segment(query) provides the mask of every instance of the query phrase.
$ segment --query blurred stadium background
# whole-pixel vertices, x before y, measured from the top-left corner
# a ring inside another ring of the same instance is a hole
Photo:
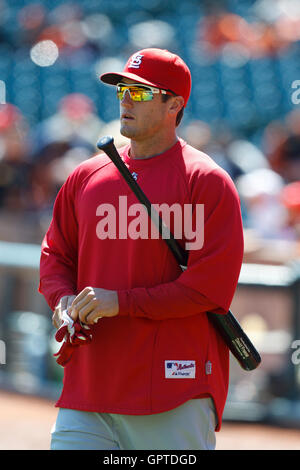
[[[74,1],[48,0],[42,1],[0,0],[0,390],[56,400],[61,386],[62,370],[51,355],[56,351],[50,310],[37,290],[40,243],[50,221],[54,199],[63,182],[74,167],[97,152],[95,144],[100,136],[112,134],[119,145],[124,141],[118,126],[118,107],[113,88],[99,83],[99,75],[105,71],[120,70],[131,53],[145,47],[165,48],[181,55],[190,67],[193,80],[191,97],[178,133],[191,144],[207,153],[229,172],[240,193],[245,231],[245,255],[239,285],[231,308],[261,353],[263,363],[255,372],[247,373],[232,360],[230,390],[224,418],[229,422],[261,423],[296,428],[300,427],[300,106],[300,3],[296,0],[184,0],[88,0]]]

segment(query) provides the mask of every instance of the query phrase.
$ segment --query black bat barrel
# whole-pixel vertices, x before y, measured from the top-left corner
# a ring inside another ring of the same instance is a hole
[[[207,313],[209,319],[222,337],[232,353],[238,361],[243,369],[250,371],[256,369],[261,362],[261,358],[258,352],[230,310],[225,314],[216,314],[212,312]]]

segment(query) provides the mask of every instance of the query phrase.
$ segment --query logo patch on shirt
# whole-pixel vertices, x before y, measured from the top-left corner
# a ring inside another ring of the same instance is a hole
[[[165,363],[165,378],[195,378],[196,369],[196,365],[194,360],[186,361],[188,360],[182,360],[178,361],[174,360],[166,360]]]

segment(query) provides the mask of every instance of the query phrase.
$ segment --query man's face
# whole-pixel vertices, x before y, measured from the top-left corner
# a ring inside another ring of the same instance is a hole
[[[132,100],[128,92],[126,92],[123,97],[122,101],[120,101],[120,131],[123,136],[138,141],[148,139],[159,133],[166,124],[167,112],[167,104],[162,101],[162,94],[154,94],[152,100],[143,102],[136,102]],[[123,78],[122,83],[133,83],[135,81]]]

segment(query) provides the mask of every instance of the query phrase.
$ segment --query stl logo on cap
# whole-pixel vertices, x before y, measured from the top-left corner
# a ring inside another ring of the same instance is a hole
[[[128,68],[139,68],[142,62],[143,55],[142,55],[138,53],[133,55],[130,61]]]

